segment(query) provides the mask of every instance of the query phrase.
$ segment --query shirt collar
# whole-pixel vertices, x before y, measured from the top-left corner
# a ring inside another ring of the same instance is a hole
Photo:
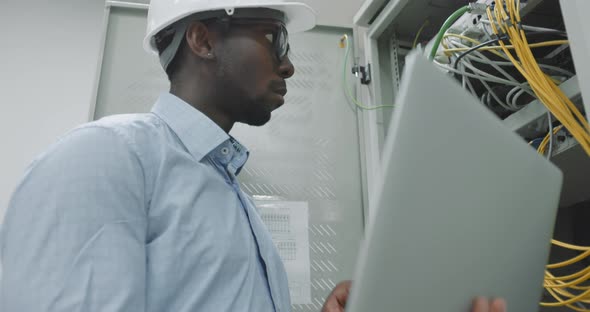
[[[218,147],[211,152],[210,155],[214,161],[220,164],[229,171],[228,172],[236,176],[240,173],[241,170],[247,161],[249,156],[249,151],[237,141],[233,137],[223,143]]]
[[[152,109],[152,112],[161,118],[176,134],[194,158],[198,161],[200,161],[211,152],[231,137],[228,134],[204,114],[181,99],[169,93],[162,93]]]

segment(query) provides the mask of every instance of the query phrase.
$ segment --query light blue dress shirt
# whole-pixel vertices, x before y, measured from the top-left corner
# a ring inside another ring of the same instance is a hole
[[[43,311],[94,312],[171,311],[175,312],[218,311],[278,312],[291,311],[287,277],[283,264],[268,232],[249,197],[240,190],[236,177],[248,158],[248,151],[203,114],[175,96],[167,93],[161,95],[151,113],[108,117],[79,127],[68,133],[33,162],[11,199],[0,234],[0,253],[4,271],[0,285],[0,312],[38,312]]]

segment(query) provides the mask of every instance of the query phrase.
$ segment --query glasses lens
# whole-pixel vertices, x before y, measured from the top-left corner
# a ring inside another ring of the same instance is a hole
[[[276,51],[280,61],[282,61],[287,55],[289,51],[289,44],[288,33],[286,27],[282,24],[279,28],[276,42],[275,43],[275,47],[277,51]]]
[[[281,23],[271,22],[254,19],[232,19],[231,23],[235,24],[246,25],[253,25],[255,26],[272,24],[270,25],[276,26],[276,30],[273,30],[272,33],[267,33],[265,36],[271,43],[278,59],[282,62],[284,58],[288,55],[289,51],[289,43],[288,32],[285,25]]]

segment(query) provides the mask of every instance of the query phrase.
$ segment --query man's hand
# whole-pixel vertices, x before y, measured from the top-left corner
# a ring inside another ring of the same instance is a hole
[[[472,308],[472,312],[506,312],[506,302],[502,299],[495,299],[491,301],[483,297],[479,297],[474,300]]]
[[[351,281],[345,281],[338,284],[331,293],[326,300],[324,305],[321,312],[343,312],[347,302],[351,286]],[[475,311],[473,312],[487,312],[489,311]],[[504,312],[503,310],[499,312]]]
[[[346,304],[349,294],[352,282],[350,281],[346,281],[338,284],[327,298],[321,312],[344,312]],[[479,297],[474,300],[471,312],[506,312],[506,302],[502,299],[495,299],[491,301],[483,297]]]

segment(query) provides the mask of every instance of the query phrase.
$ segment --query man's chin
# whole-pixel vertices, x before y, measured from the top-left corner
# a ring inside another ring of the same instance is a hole
[[[268,123],[271,119],[271,112],[268,112],[267,114],[256,116],[253,118],[251,118],[245,122],[247,124],[251,126],[257,126],[255,127],[263,126]]]

